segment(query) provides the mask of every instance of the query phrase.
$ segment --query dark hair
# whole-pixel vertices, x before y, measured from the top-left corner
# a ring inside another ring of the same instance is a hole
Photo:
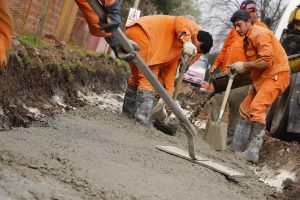
[[[239,10],[237,11],[233,14],[231,18],[231,22],[234,23],[237,21],[242,20],[247,21],[251,19],[251,18],[250,14],[246,11],[242,10]]]
[[[200,46],[200,51],[201,49],[204,54],[208,53],[213,45],[213,40],[212,35],[208,32],[200,30],[201,31],[198,31],[197,37],[198,41],[202,43]]]

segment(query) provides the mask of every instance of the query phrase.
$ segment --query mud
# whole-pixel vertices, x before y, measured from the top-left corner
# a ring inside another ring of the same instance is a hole
[[[159,151],[154,146],[159,145],[171,145],[186,149],[186,139],[182,132],[176,137],[167,136],[154,129],[147,130],[134,122],[121,116],[93,107],[85,107],[64,114],[58,115],[53,119],[44,119],[43,123],[37,123],[28,128],[16,128],[10,131],[1,131],[0,157],[1,165],[0,194],[5,197],[15,199],[72,199],[76,197],[80,199],[265,199],[265,196],[271,192],[264,184],[259,182],[250,170],[245,162],[238,160],[229,152],[216,152],[203,143],[200,137],[196,137],[197,145],[197,154],[206,155],[212,159],[247,173],[248,177],[239,179],[234,182],[228,180],[222,175],[211,170]]]

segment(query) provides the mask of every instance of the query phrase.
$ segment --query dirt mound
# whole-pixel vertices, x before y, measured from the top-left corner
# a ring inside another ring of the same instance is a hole
[[[282,191],[284,193],[276,193],[269,198],[272,199],[283,199],[290,200],[295,199],[300,199],[300,144],[296,142],[287,142],[281,141],[277,139],[266,136],[265,138],[265,142],[260,153],[260,161],[259,165],[260,171],[259,173],[263,174],[262,181],[263,181],[272,186],[277,188],[280,192]]]
[[[13,126],[27,126],[30,122],[38,120],[43,117],[77,107],[83,106],[85,103],[79,100],[77,96],[79,90],[83,93],[90,91],[100,93],[108,89],[110,90],[117,91],[126,87],[126,82],[129,71],[127,65],[119,63],[112,58],[109,58],[103,55],[95,56],[88,53],[84,54],[69,48],[64,48],[50,45],[40,48],[35,48],[34,46],[14,40],[13,44],[13,48],[9,55],[9,65],[2,71],[0,71],[0,91],[1,95],[0,100],[0,130],[7,129]]]

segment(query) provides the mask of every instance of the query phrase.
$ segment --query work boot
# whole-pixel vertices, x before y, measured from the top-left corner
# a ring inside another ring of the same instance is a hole
[[[243,158],[248,161],[257,163],[256,162],[259,160],[259,152],[263,143],[263,137],[265,133],[265,125],[258,123],[253,123],[253,128],[252,128],[250,136],[251,140],[247,148],[244,152],[238,152],[237,155]]]
[[[154,101],[155,96],[153,91],[147,90],[138,90],[137,93],[136,106],[136,110],[135,117],[137,121],[146,127],[149,128],[152,126],[151,119],[151,113]]]
[[[239,120],[236,126],[233,138],[230,147],[229,145],[229,149],[233,150],[234,151],[242,151],[244,150],[246,145],[249,141],[250,134],[251,128],[251,122],[247,122],[245,121]]]
[[[124,114],[130,118],[134,118],[135,117],[136,107],[137,90],[138,89],[132,86],[128,85],[126,91],[124,98],[122,110],[122,114]]]

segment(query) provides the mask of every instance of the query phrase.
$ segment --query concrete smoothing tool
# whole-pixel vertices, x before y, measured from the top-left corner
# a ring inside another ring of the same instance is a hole
[[[188,152],[182,150],[175,147],[163,146],[157,146],[158,149],[166,152],[176,156],[179,156],[193,162],[198,163],[199,159],[197,159],[199,156],[196,157],[195,153],[194,144],[194,135],[198,133],[195,128],[189,121],[185,116],[181,109],[178,108],[166,91],[139,55],[134,49],[123,32],[122,32],[120,28],[112,31],[112,35],[120,44],[125,51],[133,55],[133,59],[131,62],[135,64],[137,67],[145,76],[168,106],[179,120],[182,127],[185,131],[188,141]],[[202,165],[219,172],[226,175],[233,177],[237,177],[244,176],[244,174],[235,171],[229,168],[223,166],[219,164],[211,168],[211,163],[201,163]],[[86,0],[95,12],[101,19],[105,19],[105,14],[102,3],[98,0]],[[111,20],[107,16],[107,21]],[[228,173],[228,169],[230,169],[230,173]]]
[[[217,150],[224,150],[226,149],[227,131],[228,124],[223,122],[221,122],[228,99],[231,89],[234,78],[237,75],[235,74],[230,73],[229,76],[230,76],[221,106],[220,113],[217,121],[212,121],[210,120],[207,125],[204,140],[209,144],[215,148]]]

